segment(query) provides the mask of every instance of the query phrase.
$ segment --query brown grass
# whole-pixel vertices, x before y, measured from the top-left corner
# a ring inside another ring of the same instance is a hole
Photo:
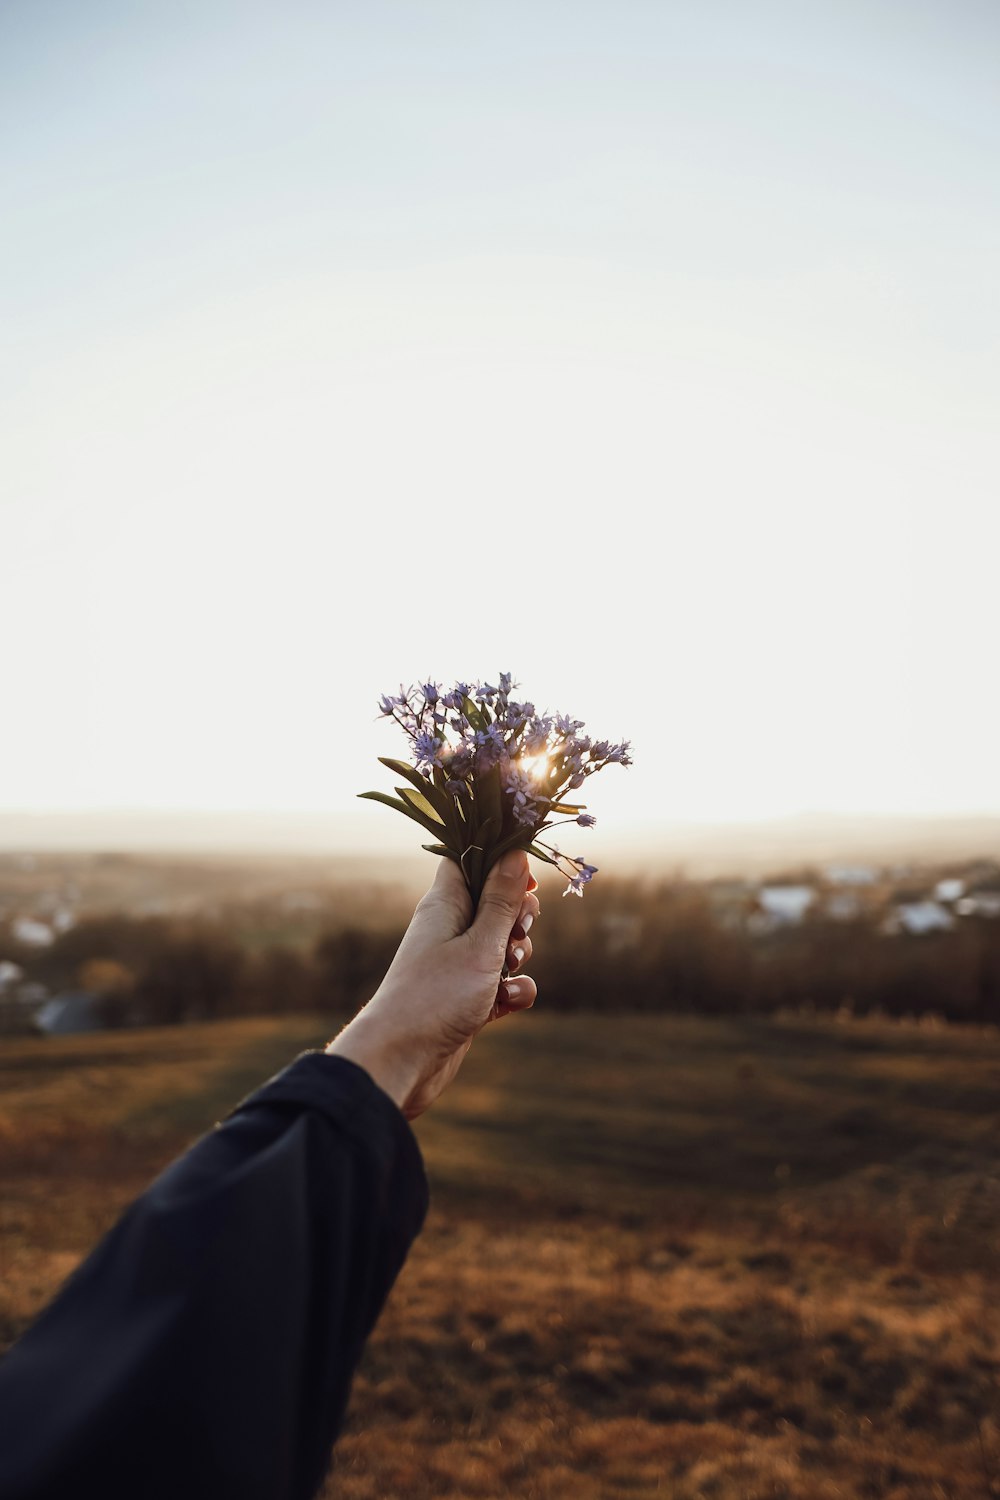
[[[1000,1041],[988,1034],[858,1026],[545,1016],[538,1013],[490,1029],[446,1101],[417,1125],[432,1181],[433,1208],[363,1361],[328,1494],[359,1497],[672,1497],[676,1500],[833,1500],[833,1496],[967,1500],[1000,1494],[1000,1320],[998,1316]],[[13,1339],[99,1234],[160,1166],[274,1068],[325,1037],[312,1019],[254,1021],[58,1041],[6,1043],[0,1055],[0,1336]]]

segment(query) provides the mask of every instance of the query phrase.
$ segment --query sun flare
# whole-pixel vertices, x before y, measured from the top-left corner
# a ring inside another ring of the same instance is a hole
[[[551,764],[550,756],[546,750],[536,754],[517,757],[517,766],[535,781],[539,783],[544,781],[548,776]]]

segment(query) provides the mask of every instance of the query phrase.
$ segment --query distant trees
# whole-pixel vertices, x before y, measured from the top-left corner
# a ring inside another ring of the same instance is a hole
[[[888,936],[871,912],[846,920],[814,911],[803,920],[761,933],[737,906],[720,904],[710,888],[688,881],[605,880],[592,886],[584,902],[562,901],[543,888],[543,916],[533,935],[538,945],[531,966],[546,1009],[764,1014],[785,1008],[898,1016],[932,1014],[957,1021],[1000,1023],[1000,919],[964,917],[950,931]],[[112,1025],[177,1023],[243,1014],[315,1011],[334,1017],[352,1013],[371,996],[392,959],[404,926],[374,901],[370,918],[356,907],[321,914],[317,935],[302,935],[297,945],[283,939],[279,910],[195,920],[107,915],[83,920],[44,950],[15,952],[0,936],[0,958],[15,958],[29,977],[53,989],[85,987],[99,997],[104,1018]]]
[[[353,1012],[371,996],[392,960],[402,934],[350,925],[329,932],[318,940],[313,955],[315,974],[315,998],[319,1008]]]

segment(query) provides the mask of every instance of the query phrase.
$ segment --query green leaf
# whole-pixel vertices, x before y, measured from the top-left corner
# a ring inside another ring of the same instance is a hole
[[[446,857],[461,866],[461,857],[456,851],[442,844],[426,844],[421,846],[425,850],[439,856]]]
[[[478,810],[484,823],[497,819],[502,823],[503,811],[500,766],[495,766],[477,779],[475,798]]]
[[[527,827],[520,827],[504,838],[496,847],[494,851],[494,859],[498,859],[505,853],[514,848],[520,847],[530,849],[530,843],[524,843],[526,838],[530,841],[532,835]]]
[[[440,815],[435,807],[423,792],[406,787],[398,787],[394,789],[402,799],[437,825],[444,827],[444,820]]]
[[[483,849],[477,845],[471,845],[463,851],[460,860],[460,866],[464,875],[475,907],[478,903],[482,893],[483,881]]]
[[[462,712],[472,727],[477,730],[483,731],[486,727],[482,714],[477,706],[470,697],[466,697],[463,701]]]
[[[486,820],[477,831],[476,842],[482,847],[487,860],[492,864],[493,847],[502,829],[502,820],[495,816]]]
[[[536,845],[532,844],[529,848],[528,852],[535,857],[558,868],[557,861],[549,855],[547,851]]]
[[[408,813],[408,808],[403,804],[401,800],[390,796],[384,793],[376,791],[371,791],[359,794],[358,798],[377,801],[402,812]]]
[[[434,835],[438,834],[441,826],[440,821],[426,816],[404,802],[381,792],[367,792],[358,795],[363,799],[374,800],[403,813],[415,821],[427,831]]]
[[[443,790],[435,786],[426,778],[405,762],[385,757],[378,757],[380,763],[404,778],[429,801],[443,822],[447,813],[450,795]]]

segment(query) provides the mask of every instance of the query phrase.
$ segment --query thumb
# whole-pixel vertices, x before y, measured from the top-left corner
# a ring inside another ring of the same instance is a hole
[[[512,850],[507,852],[489,873],[470,932],[477,945],[496,958],[497,968],[502,965],[511,929],[518,917],[527,887],[529,872],[527,854],[522,850]]]

